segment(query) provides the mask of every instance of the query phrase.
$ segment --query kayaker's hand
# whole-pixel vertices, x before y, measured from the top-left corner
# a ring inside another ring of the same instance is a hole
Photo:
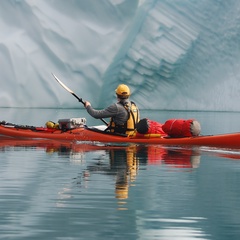
[[[88,107],[86,106],[91,106],[91,103],[87,101],[86,100],[84,105],[86,109]]]

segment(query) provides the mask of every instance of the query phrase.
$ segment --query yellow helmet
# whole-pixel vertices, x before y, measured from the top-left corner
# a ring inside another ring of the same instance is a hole
[[[124,84],[120,84],[115,91],[117,95],[121,98],[128,98],[130,95],[130,90],[128,86]]]

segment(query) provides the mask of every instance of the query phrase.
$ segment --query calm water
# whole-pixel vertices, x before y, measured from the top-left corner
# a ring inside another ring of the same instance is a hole
[[[200,148],[163,147],[158,145],[144,146],[140,145],[104,146],[99,144],[93,145],[82,143],[61,143],[53,141],[29,141],[25,140],[11,141],[0,138],[0,239],[55,239],[64,240],[87,239],[207,239],[225,240],[230,239],[240,239],[240,152],[235,150]],[[213,134],[240,131],[240,113],[184,112],[152,112],[142,111],[142,117],[147,117],[162,122],[171,118],[196,118],[201,124],[203,134]],[[14,123],[43,126],[46,121],[51,120],[56,121],[61,118],[80,117],[87,117],[88,125],[103,124],[99,121],[89,118],[83,110],[41,109],[0,109],[1,119]]]

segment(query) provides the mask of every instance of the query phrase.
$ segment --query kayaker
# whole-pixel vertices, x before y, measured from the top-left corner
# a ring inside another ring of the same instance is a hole
[[[122,133],[130,135],[133,133],[136,128],[136,123],[139,121],[140,117],[139,110],[135,103],[131,101],[130,102],[129,96],[130,98],[130,90],[128,86],[124,84],[120,84],[115,91],[116,93],[117,99],[117,103],[112,104],[106,108],[101,110],[97,110],[92,107],[90,102],[86,101],[85,103],[85,107],[88,113],[93,117],[97,119],[104,118],[111,118],[108,126],[107,131],[118,133]]]

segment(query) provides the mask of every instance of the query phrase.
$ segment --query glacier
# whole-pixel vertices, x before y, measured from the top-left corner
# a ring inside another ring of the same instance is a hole
[[[80,97],[91,102],[95,108],[102,108],[115,101],[114,90],[119,83],[124,83],[130,86],[132,93],[131,99],[142,109],[165,110],[228,111],[240,111],[240,2],[236,0],[180,0],[90,0],[86,1],[82,0],[1,0],[0,5],[1,20],[0,18],[1,34],[0,55],[1,75],[0,107],[33,108],[82,108],[83,106],[59,85],[53,78],[51,73],[55,74],[71,89]]]

